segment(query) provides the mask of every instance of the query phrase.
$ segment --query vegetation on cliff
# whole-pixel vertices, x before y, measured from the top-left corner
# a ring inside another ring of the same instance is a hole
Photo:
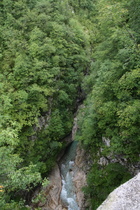
[[[0,62],[0,100],[1,124],[0,129],[1,133],[0,138],[0,182],[5,189],[0,193],[0,209],[21,209],[19,200],[22,198],[27,199],[32,188],[41,183],[43,178],[46,177],[53,166],[57,155],[63,147],[63,143],[61,139],[70,133],[72,128],[73,116],[77,105],[76,101],[80,92],[80,86],[83,76],[86,72],[89,61],[89,38],[84,27],[80,23],[73,12],[73,7],[66,1],[36,0],[25,1],[19,0],[15,1],[11,0],[2,0],[0,4],[0,39],[1,43]]]
[[[140,91],[140,35],[139,0],[130,1],[126,0],[100,0],[96,1],[88,0],[65,0],[61,1],[55,0],[15,0],[2,0],[0,3],[0,46],[0,112],[1,116],[0,125],[0,184],[4,187],[0,191],[0,209],[21,209],[24,202],[19,200],[29,198],[29,192],[43,180],[48,174],[55,162],[57,155],[65,144],[61,140],[70,133],[72,127],[73,117],[79,99],[80,101],[84,90],[87,97],[84,107],[79,115],[79,127],[77,138],[90,152],[92,159],[97,159],[97,153],[102,146],[104,148],[102,137],[110,139],[111,143],[110,147],[103,150],[105,156],[111,152],[115,155],[122,155],[130,162],[137,162],[140,148],[139,138],[140,110],[140,103],[139,99]],[[112,175],[111,171],[115,171],[115,178],[119,173],[120,181],[114,184],[110,191],[124,180],[122,166],[114,165],[108,166],[105,171],[99,172],[95,164],[91,170],[88,180],[88,187],[85,191],[90,198],[93,210],[104,198],[108,194],[108,190],[100,200],[99,197],[100,190],[106,180],[99,184],[97,177],[101,177],[100,173],[107,174],[107,180],[110,180],[108,185],[112,186],[113,178],[108,178],[108,174]],[[97,203],[93,202],[96,198]]]
[[[79,116],[79,129],[77,137],[91,154],[93,165],[88,176],[88,187],[84,190],[90,197],[92,204],[92,209],[96,209],[98,206],[112,190],[130,177],[126,169],[116,163],[112,163],[105,166],[98,165],[100,157],[112,157],[112,159],[119,157],[126,161],[124,162],[131,165],[137,163],[139,159],[140,143],[139,127],[140,125],[140,45],[140,32],[138,27],[140,20],[138,15],[139,11],[140,0],[130,1],[125,0],[121,1],[117,0],[113,1],[100,0],[95,3],[96,13],[94,17],[90,17],[93,28],[91,28],[92,34],[92,43],[94,43],[92,47],[92,61],[90,70],[90,74],[85,77],[83,87],[87,94],[87,98]],[[104,139],[109,140],[110,142],[110,147],[105,145]]]

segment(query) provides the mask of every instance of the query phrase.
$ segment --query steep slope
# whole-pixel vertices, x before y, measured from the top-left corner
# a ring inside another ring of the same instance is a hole
[[[139,7],[140,1],[116,0],[79,0],[71,0],[55,1],[37,0],[23,1],[1,0],[0,5],[0,42],[1,46],[0,53],[0,112],[1,116],[0,133],[0,183],[1,187],[0,196],[0,209],[19,209],[29,202],[35,187],[48,184],[46,178],[55,164],[58,155],[66,145],[64,139],[71,132],[74,115],[78,105],[86,97],[84,104],[79,113],[77,138],[91,157],[90,162],[91,169],[87,177],[88,186],[84,188],[84,192],[91,204],[91,209],[96,209],[112,190],[130,178],[139,168],[140,137],[139,133],[140,117],[140,102],[139,98],[140,92],[140,54]]]
[[[47,1],[41,0],[31,1],[21,1],[3,0],[0,4],[0,39],[1,43],[0,66],[0,101],[1,122],[0,129],[0,184],[6,189],[0,193],[0,209],[12,209],[21,208],[20,198],[28,200],[30,196],[31,189],[37,185],[42,183],[42,179],[47,176],[55,163],[57,155],[66,144],[61,140],[71,132],[74,114],[79,100],[81,100],[81,84],[82,78],[86,71],[89,61],[89,38],[86,31],[73,12],[73,8],[68,1]]]
[[[117,0],[113,1],[100,0],[95,2],[96,14],[90,17],[92,21],[92,26],[90,34],[92,30],[92,41],[94,48],[92,48],[91,63],[91,73],[84,78],[83,87],[87,94],[87,98],[79,116],[79,130],[77,134],[77,139],[82,142],[84,147],[91,155],[91,161],[93,165],[87,179],[88,187],[84,191],[91,202],[92,210],[96,209],[113,189],[117,187],[139,171],[140,134],[139,128],[140,124],[140,56],[140,44],[139,39],[140,35],[138,27],[139,21],[139,17],[136,17],[139,11],[140,0],[136,0],[135,2],[126,0],[122,1]]]

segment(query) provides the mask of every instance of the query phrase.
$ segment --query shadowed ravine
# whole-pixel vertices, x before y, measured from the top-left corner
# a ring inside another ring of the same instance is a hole
[[[65,152],[50,174],[49,178],[48,176],[49,183],[50,184],[45,187],[44,187],[40,193],[41,197],[44,198],[44,199],[32,204],[32,209],[39,208],[41,207],[42,210],[85,210],[88,204],[85,200],[84,194],[82,191],[82,187],[86,185],[86,176],[85,172],[87,163],[85,156],[85,152],[76,141],[72,141],[66,149]],[[33,198],[34,199],[39,193],[37,190]]]

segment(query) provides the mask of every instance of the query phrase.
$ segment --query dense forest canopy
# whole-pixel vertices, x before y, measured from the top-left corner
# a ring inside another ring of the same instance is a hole
[[[115,155],[123,155],[129,162],[134,163],[138,162],[140,146],[140,137],[139,133],[140,119],[140,102],[139,98],[140,92],[140,20],[139,14],[140,10],[140,0],[112,0],[65,0],[61,1],[53,0],[1,0],[0,5],[0,101],[0,184],[3,188],[0,191],[0,209],[21,209],[25,203],[21,200],[28,199],[29,193],[34,187],[42,183],[54,165],[58,154],[66,144],[61,140],[71,132],[74,114],[79,103],[86,95],[85,105],[79,114],[79,129],[76,137],[91,154],[91,159],[97,159],[97,152],[100,147],[104,147],[102,139],[105,138],[110,140],[110,147],[103,150],[105,156],[111,152]],[[128,173],[122,169],[120,165],[110,165],[106,168],[99,171],[97,164],[93,164],[88,179],[88,186],[85,192],[90,199],[92,207],[94,210],[106,196],[109,191],[105,191],[102,196],[98,196],[101,188],[110,186],[109,190],[111,190],[129,177]],[[103,178],[101,183],[98,177],[111,173],[114,171],[114,176],[108,178],[108,183]],[[114,181],[117,176],[121,177],[114,186]]]
[[[0,128],[1,132],[0,140],[0,182],[4,189],[1,199],[1,209],[12,209],[19,208],[19,200],[16,204],[15,200],[21,197],[26,198],[26,194],[35,186],[40,183],[52,168],[55,162],[56,157],[65,144],[60,140],[71,132],[73,120],[73,115],[77,105],[78,95],[80,92],[80,86],[83,76],[86,72],[89,61],[89,37],[85,29],[77,19],[73,13],[73,7],[66,1],[48,1],[44,0],[30,1],[21,1],[4,0],[0,2],[1,14],[0,38],[1,42],[0,67],[1,72],[0,77],[1,92],[0,96],[1,124]]]
[[[109,1],[101,0],[96,2],[96,13],[92,20],[91,18],[93,28],[91,28],[92,34],[92,60],[90,70],[90,74],[84,78],[83,88],[87,94],[87,98],[85,101],[85,105],[79,115],[79,129],[77,137],[90,152],[92,157],[93,165],[87,179],[89,187],[85,188],[85,193],[90,196],[91,205],[93,210],[97,208],[100,203],[104,200],[111,191],[125,181],[131,176],[125,167],[117,163],[110,163],[109,165],[102,167],[98,164],[101,157],[106,157],[112,156],[112,158],[120,157],[127,162],[128,165],[137,165],[139,160],[140,142],[139,128],[140,124],[140,42],[139,23],[140,1]],[[110,147],[106,146],[104,140],[109,141]]]

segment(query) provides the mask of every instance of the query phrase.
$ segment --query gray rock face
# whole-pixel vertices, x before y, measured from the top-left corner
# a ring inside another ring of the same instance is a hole
[[[112,192],[108,197],[97,210],[140,210],[140,172],[139,174],[125,183],[123,184]]]
[[[60,196],[62,188],[62,178],[60,173],[60,169],[58,165],[56,164],[49,177],[48,178],[50,183],[49,184],[46,188],[42,190],[42,196],[44,197],[43,201],[39,201],[36,206],[32,206],[32,209],[39,207],[43,210],[68,210],[68,206],[67,208],[61,199],[61,196]],[[86,175],[83,169],[86,167],[85,156],[85,151],[78,145],[76,152],[76,156],[73,169],[73,183],[75,187],[75,191],[76,199],[78,205],[80,209],[81,210],[85,210],[87,205],[85,201],[84,193],[82,191],[82,187],[86,185]]]
[[[39,201],[36,205],[32,205],[32,209],[41,208],[43,210],[65,210],[65,208],[63,208],[60,198],[61,188],[62,188],[61,181],[60,171],[58,166],[56,163],[56,165],[52,171],[49,177],[49,185],[41,191],[42,195],[43,201],[39,200]]]
[[[45,206],[41,209],[48,210],[46,209],[51,210],[55,209],[59,210],[63,209],[61,203],[59,199],[60,198],[61,188],[61,178],[59,168],[56,164],[56,166],[53,170],[49,178],[50,183],[48,187],[47,186],[48,192],[47,191],[46,189],[46,195],[47,193],[49,194],[45,197],[47,197],[46,201],[47,201]]]
[[[73,181],[75,186],[76,192],[77,202],[81,210],[82,208],[82,210],[86,209],[85,206],[85,197],[83,192],[82,191],[82,186],[83,188],[86,184],[86,176],[85,171],[84,169],[86,165],[85,158],[85,151],[79,146],[81,145],[78,145],[76,154],[75,163],[75,168],[74,166],[75,170],[74,177]]]
[[[42,189],[41,190],[43,201],[39,200],[36,204],[32,204],[32,209],[38,208],[38,207],[42,209],[43,210],[68,210],[68,207],[66,207],[61,198],[62,182],[62,176],[60,167],[61,165],[61,159],[66,151],[64,151],[66,150],[62,151],[57,160],[58,164],[57,163],[50,175],[48,178],[49,182],[49,184],[46,188]],[[73,179],[72,179],[74,187],[76,187],[74,189],[76,197],[76,201],[80,209],[81,210],[85,210],[88,205],[85,200],[84,194],[82,191],[82,187],[86,185],[86,175],[87,163],[85,151],[78,144],[76,151],[74,165],[72,170],[73,174]],[[74,138],[77,128],[77,119],[75,116],[74,121],[74,123],[72,131],[73,132],[62,140],[67,144],[67,145],[74,140]],[[43,123],[39,126],[45,125],[45,120],[41,118],[41,123]],[[36,192],[33,198],[34,200],[39,193],[40,192]]]

